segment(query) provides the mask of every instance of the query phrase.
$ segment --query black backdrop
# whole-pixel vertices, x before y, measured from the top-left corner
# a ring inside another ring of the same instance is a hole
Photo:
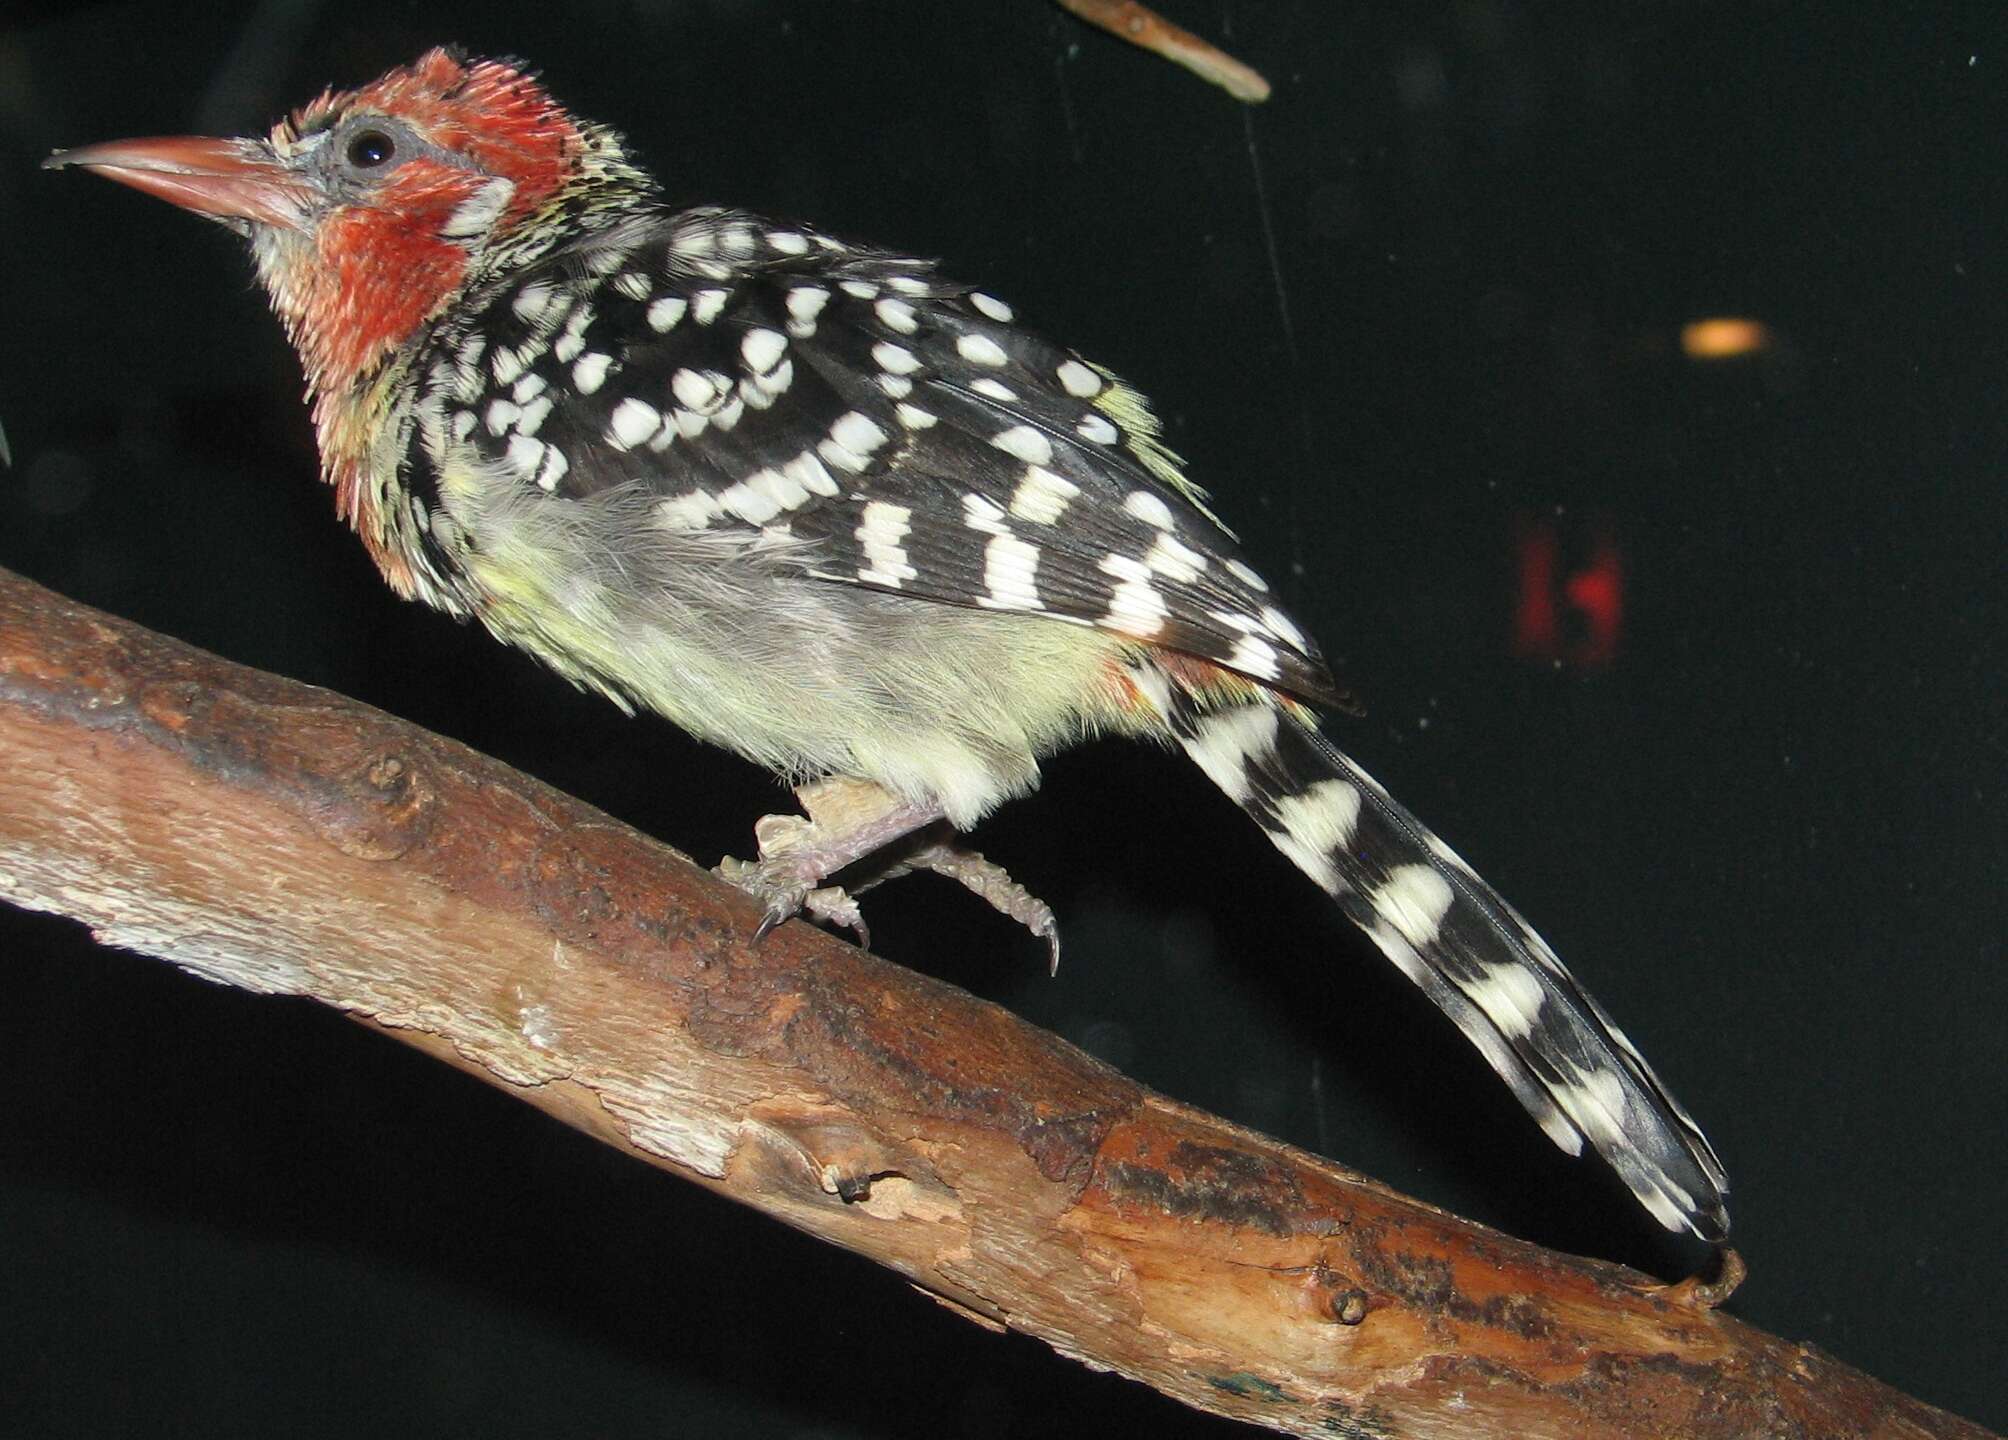
[[[1735,1311],[1998,1428],[2003,1426],[2004,971],[2003,410],[2004,21],[2000,7],[1676,3],[1227,3],[1170,8],[1271,75],[1277,97],[1253,111],[1033,0],[949,5],[721,0],[335,5],[18,7],[0,26],[0,411],[15,461],[0,477],[0,564],[228,656],[343,690],[499,755],[706,859],[743,849],[772,785],[652,722],[629,722],[470,631],[391,600],[316,484],[295,366],[227,234],[90,177],[34,169],[49,147],[125,135],[256,128],[327,82],[356,83],[442,39],[532,58],[563,98],[626,129],[681,200],[737,202],[936,255],[1156,396],[1176,445],[1371,706],[1334,733],[1544,927],[1710,1130],[1734,1175],[1738,1241],[1754,1269]],[[1231,1434],[1229,1427],[947,1315],[888,1274],[634,1164],[312,1005],[231,994],[93,944],[67,921],[1,912],[0,1430],[19,1435],[448,1433],[839,1437]],[[872,897],[880,949],[1010,1005],[1171,1093],[1341,1158],[1416,1194],[1537,1240],[1674,1274],[1695,1263],[1594,1168],[1555,1155],[1454,1036],[1180,761],[1103,744],[1054,761],[1044,794],[997,817],[983,843],[1057,905],[1070,946],[1057,981],[1032,943],[939,882],[911,881]],[[1737,361],[1688,358],[1681,327],[1714,314],[1761,320],[1769,348]],[[1561,627],[1515,637],[1543,546]],[[1607,646],[1581,604],[1616,591],[1624,613]]]

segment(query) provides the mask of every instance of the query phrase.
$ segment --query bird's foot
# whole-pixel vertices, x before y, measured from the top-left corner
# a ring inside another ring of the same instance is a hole
[[[861,945],[869,945],[869,933],[855,900],[844,887],[822,884],[828,877],[941,820],[940,807],[902,800],[872,782],[837,777],[798,787],[796,792],[808,815],[765,815],[753,826],[760,859],[749,861],[726,857],[715,872],[763,903],[766,912],[755,935],[756,940],[797,913],[854,931]]]
[[[724,859],[715,872],[763,903],[765,912],[755,940],[798,913],[854,932],[861,945],[869,946],[869,933],[854,895],[903,874],[926,869],[951,878],[1048,943],[1052,968],[1057,969],[1060,942],[1052,909],[1024,889],[1000,866],[960,843],[942,822],[940,807],[901,800],[874,783],[839,777],[800,786],[796,792],[808,815],[768,815],[754,824],[759,860]],[[861,869],[849,887],[825,884],[827,878],[855,865]]]
[[[854,898],[841,886],[815,884],[817,877],[807,875],[784,857],[766,857],[756,862],[725,856],[714,872],[763,904],[765,912],[754,934],[755,943],[780,924],[800,913],[829,926],[852,930],[860,947],[870,947],[869,929]]]

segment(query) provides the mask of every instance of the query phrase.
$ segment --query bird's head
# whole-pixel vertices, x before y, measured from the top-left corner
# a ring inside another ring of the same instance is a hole
[[[325,93],[259,138],[179,137],[116,141],[56,153],[45,164],[83,167],[227,224],[249,239],[263,284],[302,358],[311,388],[323,399],[363,384],[383,360],[496,261],[549,238],[564,218],[648,195],[649,181],[626,161],[621,142],[610,130],[570,116],[522,66],[504,61],[474,60],[439,48],[359,89]]]

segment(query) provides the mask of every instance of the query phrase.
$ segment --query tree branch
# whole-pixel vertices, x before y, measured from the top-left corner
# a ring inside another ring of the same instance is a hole
[[[972,1320],[1037,1335],[1065,1354],[1121,1372],[1197,1407],[1302,1435],[1607,1437],[1788,1435],[1982,1437],[1980,1429],[1901,1395],[1816,1351],[1771,1337],[1713,1310],[1699,1286],[1663,1287],[1625,1268],[1549,1253],[1404,1198],[1365,1178],[1157,1095],[997,1008],[793,923],[752,947],[753,903],[674,852],[493,760],[340,696],[224,662],[0,573],[0,895],[86,921],[103,941],[156,955],[206,978],[263,992],[310,995],[501,1087],[627,1152],[890,1266]]]

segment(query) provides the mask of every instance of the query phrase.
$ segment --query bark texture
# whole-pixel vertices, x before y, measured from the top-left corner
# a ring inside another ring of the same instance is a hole
[[[493,1083],[638,1157],[887,1265],[976,1322],[1019,1330],[1204,1409],[1309,1437],[1983,1437],[1978,1428],[1897,1393],[1818,1351],[1764,1334],[1714,1309],[1702,1286],[1665,1287],[1624,1268],[1547,1252],[1405,1198],[1353,1172],[1162,1097],[998,1008],[794,923],[750,947],[756,907],[678,854],[495,761],[340,696],[223,662],[0,573],[0,897],[82,919],[102,938],[235,987],[316,997]]]

